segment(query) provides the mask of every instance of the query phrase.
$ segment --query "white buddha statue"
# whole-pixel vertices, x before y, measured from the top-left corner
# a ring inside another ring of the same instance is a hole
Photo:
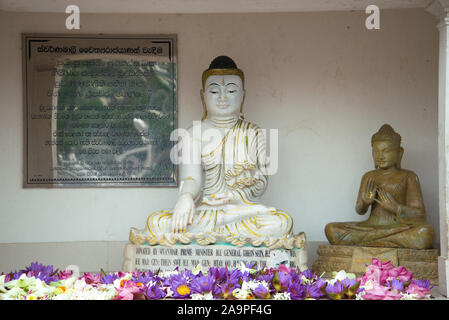
[[[305,233],[293,235],[293,218],[287,213],[260,203],[260,198],[267,186],[265,140],[262,132],[258,126],[243,119],[242,108],[245,94],[244,85],[244,75],[231,58],[223,56],[214,59],[209,68],[203,74],[201,95],[204,107],[204,115],[199,128],[194,126],[188,129],[189,134],[181,142],[181,152],[180,177],[181,181],[179,195],[173,210],[161,210],[149,214],[145,228],[141,229],[131,228],[129,240],[135,244],[147,243],[151,245],[159,244],[170,245],[180,242],[185,244],[193,241],[205,245],[224,241],[239,246],[249,243],[254,246],[265,245],[270,248],[302,248],[305,242]],[[184,157],[193,161],[185,161]]]

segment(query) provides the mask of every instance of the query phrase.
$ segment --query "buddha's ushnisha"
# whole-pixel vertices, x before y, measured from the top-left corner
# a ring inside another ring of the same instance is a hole
[[[432,226],[426,224],[424,203],[418,178],[414,172],[400,168],[404,150],[401,146],[401,137],[389,124],[384,124],[377,133],[372,136],[372,152],[375,169],[366,173],[362,178],[356,205],[356,211],[363,216],[371,206],[370,216],[366,221],[358,222],[328,223],[325,228],[325,234],[331,244],[342,245],[351,245],[385,247],[396,247],[418,249],[427,249],[433,247],[434,231]]]
[[[244,74],[230,57],[220,56],[213,60],[208,69],[203,72],[201,95],[204,111],[200,129],[192,127],[188,129],[189,135],[183,138],[181,150],[181,158],[186,157],[201,160],[181,163],[181,182],[179,195],[173,210],[163,210],[151,213],[148,217],[146,226],[143,230],[131,229],[130,240],[138,244],[142,243],[171,245],[177,242],[189,243],[194,240],[200,244],[207,244],[224,241],[238,245],[249,243],[256,245],[264,244],[269,247],[301,247],[305,239],[304,234],[292,235],[293,219],[288,213],[260,204],[260,198],[267,186],[265,140],[260,128],[243,118],[242,106],[245,94],[244,85]],[[194,136],[200,130],[201,136]]]

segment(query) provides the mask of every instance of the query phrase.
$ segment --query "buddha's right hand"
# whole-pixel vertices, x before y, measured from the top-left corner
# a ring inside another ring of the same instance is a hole
[[[202,202],[205,204],[212,206],[217,206],[229,204],[237,201],[239,198],[235,192],[230,191],[226,191],[226,192],[214,195],[210,197],[205,197]]]
[[[365,190],[362,194],[362,199],[364,206],[368,206],[372,204],[374,201],[374,200],[376,193],[376,189],[377,189],[373,178],[372,177],[368,177],[366,181]]]
[[[171,232],[177,233],[185,232],[188,225],[192,224],[195,211],[195,205],[192,194],[187,192],[180,195],[177,201],[173,210]]]

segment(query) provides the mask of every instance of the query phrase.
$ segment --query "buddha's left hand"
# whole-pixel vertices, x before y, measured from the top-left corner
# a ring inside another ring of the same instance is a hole
[[[224,205],[234,202],[238,200],[238,196],[234,193],[230,191],[226,191],[226,192],[214,195],[210,197],[206,198],[203,199],[203,203],[204,203],[211,206],[215,206]]]
[[[398,211],[399,205],[392,195],[388,192],[380,188],[379,188],[377,193],[378,193],[380,201],[376,199],[373,199],[378,203],[385,209],[391,212],[396,214]]]

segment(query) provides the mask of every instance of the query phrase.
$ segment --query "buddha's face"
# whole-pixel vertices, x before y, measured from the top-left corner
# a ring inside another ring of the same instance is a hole
[[[376,168],[383,169],[388,169],[395,166],[397,164],[401,154],[401,148],[394,144],[390,141],[374,141],[372,149],[374,162]]]
[[[206,79],[204,91],[204,99],[207,109],[208,115],[221,117],[239,115],[240,109],[243,101],[244,93],[242,79],[236,75],[211,75]]]

